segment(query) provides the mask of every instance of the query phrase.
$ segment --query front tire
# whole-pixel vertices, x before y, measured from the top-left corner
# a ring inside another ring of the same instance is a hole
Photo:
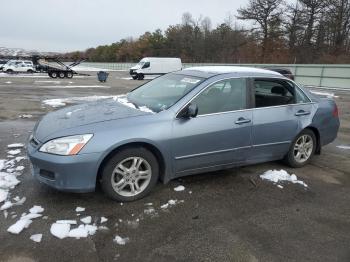
[[[58,75],[57,72],[49,72],[48,75],[52,78],[57,78]]]
[[[101,186],[104,192],[111,198],[118,201],[125,202],[132,201],[140,199],[149,194],[152,189],[157,183],[159,175],[159,165],[155,156],[148,150],[142,147],[133,147],[124,149],[115,154],[112,158],[110,158],[103,168],[101,178]]]
[[[138,74],[137,77],[138,80],[143,80],[144,79],[144,75],[142,74]]]
[[[309,163],[310,162],[313,155],[314,155],[317,144],[316,136],[315,135],[313,131],[309,129],[305,129],[295,138],[289,150],[289,151],[284,160],[290,166],[296,168],[302,167]]]
[[[73,73],[71,72],[66,72],[65,76],[68,78],[72,78],[73,77]]]

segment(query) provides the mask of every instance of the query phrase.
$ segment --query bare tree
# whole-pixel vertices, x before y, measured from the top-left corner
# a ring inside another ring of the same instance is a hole
[[[271,31],[271,26],[275,26],[281,18],[282,11],[280,7],[283,0],[250,0],[247,7],[238,9],[238,14],[237,18],[244,20],[252,20],[259,25],[260,29],[262,33],[262,60],[264,61],[266,56],[266,52],[269,35]]]

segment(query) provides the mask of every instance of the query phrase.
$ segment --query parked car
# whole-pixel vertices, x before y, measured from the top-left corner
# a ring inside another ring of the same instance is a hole
[[[9,60],[3,67],[3,71],[9,73],[21,72],[34,73],[35,71],[35,69],[32,61],[22,60]]]
[[[131,76],[134,80],[138,79],[140,80],[144,79],[145,74],[146,75],[160,75],[165,74],[171,72],[177,71],[182,69],[182,65],[181,60],[180,58],[166,58],[150,57],[146,57],[141,60],[138,64],[132,67],[131,67],[129,72]]]
[[[0,71],[2,71],[3,67],[8,61],[8,59],[0,59]]]
[[[309,163],[313,155],[321,153],[321,147],[331,142],[336,138],[339,126],[338,110],[334,100],[318,98],[292,81],[272,71],[251,68],[216,66],[212,67],[196,67],[164,75],[139,87],[122,97],[68,107],[48,114],[37,123],[27,146],[34,176],[39,180],[59,190],[82,192],[93,191],[99,181],[105,193],[112,198],[119,201],[129,201],[138,199],[147,195],[155,185],[159,179],[165,183],[172,179],[183,176],[251,164],[282,159],[292,167],[301,167]]]
[[[286,77],[292,80],[296,79],[295,78],[293,74],[290,69],[284,68],[266,68],[269,70],[277,72]]]

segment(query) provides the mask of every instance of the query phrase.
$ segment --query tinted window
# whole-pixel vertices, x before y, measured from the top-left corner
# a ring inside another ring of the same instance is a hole
[[[291,104],[295,103],[294,92],[294,87],[285,81],[263,80],[254,80],[255,92],[255,101],[256,107],[264,107]]]
[[[238,110],[246,108],[246,79],[230,79],[221,81],[210,86],[191,102],[197,104],[198,108],[198,113],[199,115],[215,113],[231,111]]]
[[[147,68],[151,67],[150,66],[150,62],[145,62],[143,66],[142,65],[142,69]]]

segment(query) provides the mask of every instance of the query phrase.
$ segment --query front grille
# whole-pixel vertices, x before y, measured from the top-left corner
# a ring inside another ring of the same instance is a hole
[[[48,171],[49,170],[40,169],[39,173],[41,177],[43,177],[51,180],[55,180],[55,176],[54,172]]]

